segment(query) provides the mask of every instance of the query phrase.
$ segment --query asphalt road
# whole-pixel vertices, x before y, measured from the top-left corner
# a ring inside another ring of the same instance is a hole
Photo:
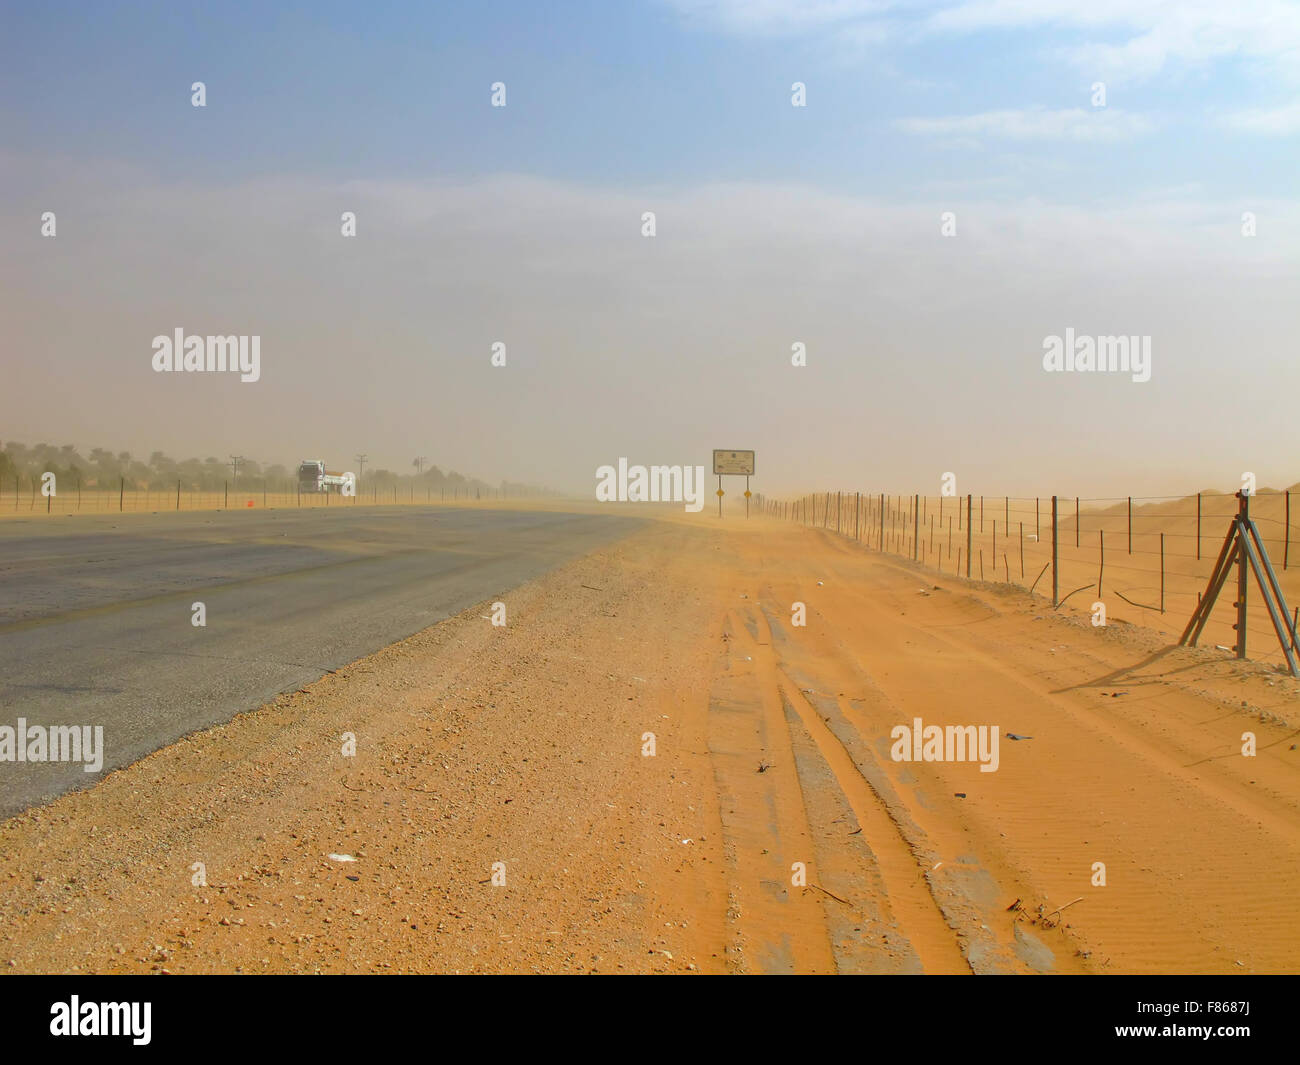
[[[0,761],[0,818],[87,784],[195,730],[213,725],[470,607],[633,530],[638,519],[583,514],[435,507],[325,509],[85,517],[0,521],[0,726],[103,725],[104,769],[93,774],[72,763]],[[206,627],[192,625],[192,603],[206,606]]]

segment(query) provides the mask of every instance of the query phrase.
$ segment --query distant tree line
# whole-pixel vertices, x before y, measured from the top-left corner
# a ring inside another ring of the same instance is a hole
[[[127,451],[115,452],[96,447],[85,456],[73,445],[38,444],[31,446],[8,440],[0,450],[0,488],[30,485],[47,472],[54,473],[61,490],[78,485],[85,489],[173,490],[179,482],[188,491],[221,491],[225,486],[281,492],[296,491],[298,467],[277,463],[265,465],[242,455],[235,470],[230,460],[214,457],[177,460],[160,451],[153,451],[145,461]],[[359,483],[363,498],[372,488],[390,492],[397,486],[400,499],[404,491],[439,498],[445,489],[447,495],[518,496],[553,495],[549,490],[508,481],[495,485],[421,462],[419,471],[404,475],[382,468],[365,471]],[[346,470],[352,467],[328,463],[330,469]]]

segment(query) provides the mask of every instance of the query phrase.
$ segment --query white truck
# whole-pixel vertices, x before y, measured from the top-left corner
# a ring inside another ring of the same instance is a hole
[[[323,460],[303,460],[298,469],[299,491],[303,493],[340,493],[344,486],[351,482],[351,475],[327,470]]]

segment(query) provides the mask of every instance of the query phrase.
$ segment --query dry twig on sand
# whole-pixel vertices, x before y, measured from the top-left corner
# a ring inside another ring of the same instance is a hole
[[[839,902],[846,905],[849,905],[848,901],[833,893],[816,883],[813,883],[808,886],[813,887]]]

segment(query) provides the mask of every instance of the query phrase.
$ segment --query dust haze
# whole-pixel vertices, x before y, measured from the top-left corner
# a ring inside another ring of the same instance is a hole
[[[1293,411],[1277,399],[1300,386],[1286,347],[1296,210],[1275,204],[1270,239],[1244,240],[1230,208],[1185,197],[1114,209],[935,201],[902,203],[828,195],[806,187],[741,184],[619,190],[511,175],[411,184],[366,177],[330,186],[303,174],[227,184],[161,183],[139,168],[105,163],[71,173],[56,162],[8,157],[3,273],[9,366],[8,436],[179,455],[242,453],[287,465],[318,452],[337,464],[365,451],[376,465],[403,470],[417,453],[473,476],[541,484],[590,498],[595,468],[623,456],[639,462],[704,462],[718,445],[755,448],[767,492],[838,486],[910,491],[957,467],[966,486],[989,492],[1171,493],[1234,483],[1247,468],[1265,485],[1288,483],[1284,457]],[[152,372],[150,340],[180,327],[190,334],[261,335],[260,381]],[[1152,378],[1046,374],[1042,338],[1065,331],[1152,337]],[[58,239],[43,239],[32,219],[58,206]],[[1213,430],[1250,416],[1249,442]],[[940,236],[942,209],[956,213],[957,236]],[[357,214],[357,237],[341,237],[342,212]],[[655,212],[656,235],[641,236],[642,212]],[[806,345],[807,366],[792,366],[793,344]],[[496,342],[505,344],[506,366],[491,365]]]

